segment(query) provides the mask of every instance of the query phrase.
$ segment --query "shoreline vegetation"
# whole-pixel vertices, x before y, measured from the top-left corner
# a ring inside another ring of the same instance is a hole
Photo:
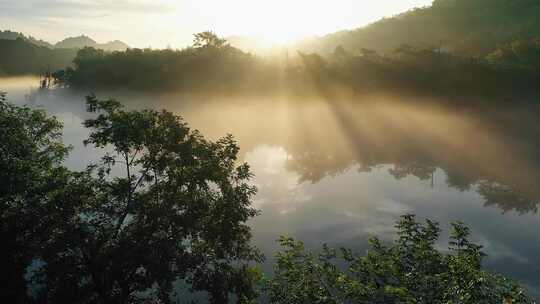
[[[90,47],[77,50],[72,67],[49,72],[54,86],[90,91],[114,89],[156,93],[213,94],[217,96],[286,96],[295,98],[318,97],[330,100],[338,98],[357,99],[381,92],[404,96],[460,98],[465,99],[489,99],[493,102],[503,103],[524,100],[536,102],[540,93],[540,88],[536,85],[540,80],[540,39],[518,40],[498,46],[495,50],[484,57],[465,57],[445,52],[439,49],[420,49],[405,45],[390,53],[379,53],[365,48],[352,53],[339,46],[331,55],[324,56],[314,53],[298,53],[294,56],[264,58],[238,50],[211,32],[196,34],[193,46],[182,50],[129,49],[125,51],[108,52]]]

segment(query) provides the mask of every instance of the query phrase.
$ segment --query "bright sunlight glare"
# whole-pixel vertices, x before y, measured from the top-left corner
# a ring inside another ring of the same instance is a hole
[[[194,13],[194,19],[202,20],[206,28],[215,29],[217,33],[225,36],[234,35],[248,36],[260,39],[264,44],[282,44],[306,37],[325,34],[340,30],[362,26],[386,16],[394,15],[412,8],[431,4],[432,0],[391,0],[369,1],[347,0],[322,1],[304,0],[276,0],[272,1],[236,0],[223,1],[202,0],[198,1],[183,2],[180,6],[180,10]]]

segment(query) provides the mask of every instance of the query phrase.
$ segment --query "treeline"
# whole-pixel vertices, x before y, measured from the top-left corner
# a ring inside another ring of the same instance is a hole
[[[265,63],[252,55],[232,47],[224,40],[209,32],[195,34],[194,46],[180,50],[174,50],[130,49],[124,52],[107,52],[90,48],[80,50],[73,62],[74,67],[55,73],[54,76],[59,84],[74,87],[94,88],[98,87],[125,88],[140,90],[172,90],[203,91],[207,90],[218,91],[225,90],[232,91],[249,90],[263,90],[267,83],[256,80],[264,78],[268,79],[274,77],[276,68]]]
[[[87,109],[94,117],[83,122],[90,132],[84,143],[99,148],[112,148],[98,164],[91,164],[83,172],[73,172],[61,164],[70,150],[61,141],[62,126],[56,119],[39,110],[15,106],[5,102],[5,94],[0,92],[0,237],[2,243],[0,281],[5,291],[0,294],[2,303],[176,303],[178,298],[187,299],[188,295],[177,292],[201,291],[206,293],[205,301],[212,303],[256,303],[264,293],[271,303],[468,303],[533,303],[520,285],[508,278],[483,270],[481,265],[485,255],[480,246],[470,241],[470,230],[461,223],[454,223],[447,253],[439,250],[440,227],[433,221],[418,222],[413,215],[403,215],[396,224],[398,238],[387,246],[376,238],[370,239],[370,248],[364,256],[347,249],[336,251],[325,246],[319,253],[307,251],[301,243],[285,237],[280,240],[283,250],[277,254],[273,277],[263,276],[255,265],[263,259],[258,250],[250,245],[251,233],[247,221],[259,213],[251,206],[256,189],[249,181],[252,175],[248,165],[237,163],[238,146],[231,135],[216,141],[208,141],[197,131],[192,129],[178,116],[166,111],[143,110],[129,111],[115,100],[100,100],[93,96],[87,97]],[[191,290],[178,291],[178,282],[185,282]],[[112,175],[113,168],[121,173]]]
[[[90,164],[83,172],[74,172],[64,167],[63,162],[70,149],[61,142],[62,124],[42,111],[17,107],[3,101],[4,95],[0,94],[0,238],[3,248],[0,258],[2,291],[0,298],[1,303],[140,303],[149,298],[149,302],[170,303],[174,284],[178,280],[187,282],[193,291],[207,291],[211,303],[226,303],[232,292],[243,304],[255,297],[255,281],[257,273],[249,263],[260,261],[262,255],[249,244],[251,233],[246,221],[258,213],[250,204],[256,190],[248,181],[251,175],[248,165],[235,162],[239,148],[231,136],[212,142],[193,130],[178,116],[166,111],[127,111],[117,101],[99,100],[92,96],[87,99],[88,111],[96,115],[83,123],[91,132],[85,143],[99,148],[112,147],[112,153],[104,153],[99,164]],[[121,174],[111,174],[112,168],[120,170]]]
[[[325,88],[325,84],[337,83],[358,93],[378,91],[391,92],[453,96],[511,97],[536,96],[540,93],[537,84],[540,79],[540,39],[516,40],[508,44],[499,45],[495,50],[484,57],[465,57],[446,52],[438,48],[420,49],[405,44],[390,53],[379,53],[372,50],[362,49],[356,52],[349,52],[339,46],[330,56],[324,57],[317,54],[301,55],[303,67],[316,82],[316,87]]]
[[[465,57],[446,52],[440,48],[422,49],[404,45],[389,53],[380,53],[367,49],[350,52],[338,46],[331,55],[324,56],[314,53],[304,53],[271,60],[254,56],[232,47],[224,40],[208,32],[196,35],[194,46],[181,50],[149,50],[131,49],[124,52],[109,53],[89,48],[79,51],[74,61],[74,67],[55,73],[56,82],[62,86],[85,88],[126,88],[138,90],[172,90],[188,92],[243,92],[257,94],[273,94],[280,92],[303,94],[327,95],[336,90],[347,91],[354,95],[381,91],[417,94],[448,95],[472,95],[493,97],[512,96],[535,96],[539,93],[537,84],[540,79],[540,39],[516,40],[508,44],[499,45],[494,51],[483,57]]]
[[[48,70],[53,71],[65,68],[72,65],[72,61],[77,56],[77,49],[54,49],[44,46],[39,46],[24,38],[19,37],[15,39],[0,39],[0,76],[7,76],[45,73]]]

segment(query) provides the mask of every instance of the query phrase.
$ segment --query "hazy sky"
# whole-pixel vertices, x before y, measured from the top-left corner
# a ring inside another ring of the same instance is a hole
[[[223,36],[238,35],[255,36],[269,42],[282,42],[307,36],[324,34],[340,30],[362,26],[385,16],[391,16],[414,7],[429,5],[433,0],[331,0],[327,1],[315,0],[0,0],[0,29],[9,29],[26,33],[52,42],[56,42],[68,36],[88,35],[101,42],[117,39],[122,40],[134,47],[163,47],[167,46],[180,47],[189,44],[193,33],[208,30],[212,30]]]

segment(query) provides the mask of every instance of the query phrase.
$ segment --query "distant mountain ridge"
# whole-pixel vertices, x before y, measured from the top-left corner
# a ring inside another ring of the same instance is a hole
[[[15,40],[20,38],[33,44],[39,46],[47,47],[53,49],[80,49],[86,47],[92,47],[97,49],[101,49],[107,51],[124,51],[130,47],[122,41],[116,40],[101,44],[86,35],[82,35],[77,37],[70,37],[63,40],[55,44],[52,44],[43,40],[39,40],[31,36],[27,36],[22,33],[7,30],[5,31],[0,31],[0,39],[9,40]]]
[[[54,48],[77,48],[92,47],[97,49],[101,49],[107,51],[124,51],[130,47],[122,41],[116,40],[102,44],[98,43],[94,40],[87,36],[82,35],[80,36],[67,38],[55,44]]]

